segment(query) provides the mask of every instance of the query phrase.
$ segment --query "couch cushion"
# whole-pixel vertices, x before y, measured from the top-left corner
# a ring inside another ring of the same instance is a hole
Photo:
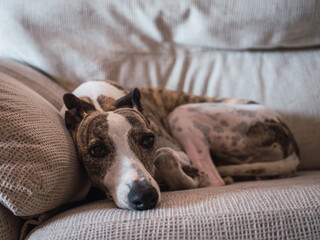
[[[19,239],[19,236],[22,223],[21,219],[18,217],[14,216],[12,212],[0,204],[0,239],[7,240],[15,240]]]
[[[320,171],[299,173],[296,177],[287,179],[237,183],[229,186],[163,193],[161,205],[155,209],[146,211],[137,211],[118,209],[113,202],[100,201],[78,207],[59,214],[38,227],[29,235],[28,240],[53,239],[174,239],[317,239],[320,234]]]
[[[88,181],[78,161],[73,142],[58,111],[48,102],[38,94],[32,90],[5,73],[0,72],[0,184],[0,202],[18,216],[25,216],[36,215],[54,208],[70,201],[84,197],[88,189],[85,184]]]
[[[10,76],[27,86],[39,94],[49,102],[57,109],[60,111],[62,107],[63,103],[63,94],[67,92],[63,87],[54,82],[50,77],[42,72],[40,72],[27,65],[14,61],[7,59],[0,59],[0,72]]]

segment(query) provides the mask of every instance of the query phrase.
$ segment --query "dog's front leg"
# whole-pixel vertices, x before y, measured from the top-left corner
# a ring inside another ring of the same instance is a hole
[[[180,151],[176,151],[169,147],[163,147],[158,149],[156,155],[155,159],[156,173],[155,178],[158,183],[164,183],[169,189],[167,190],[176,190],[189,189],[196,188],[202,186],[205,181],[207,177],[204,173],[195,168],[191,167],[190,162],[187,156],[184,152]]]

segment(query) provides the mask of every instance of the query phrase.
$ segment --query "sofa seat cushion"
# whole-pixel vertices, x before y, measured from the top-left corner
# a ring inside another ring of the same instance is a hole
[[[222,187],[216,187],[163,193],[161,203],[156,209],[145,211],[135,211],[118,209],[113,202],[101,201],[95,202],[72,209],[57,215],[35,229],[28,236],[27,240],[46,239],[285,239],[316,239],[320,234],[320,171],[311,171],[307,172],[300,172],[293,178],[274,180],[238,183]]]

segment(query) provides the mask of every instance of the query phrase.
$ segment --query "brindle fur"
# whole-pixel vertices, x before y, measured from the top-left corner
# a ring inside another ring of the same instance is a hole
[[[172,190],[198,187],[207,185],[205,182],[206,174],[193,168],[187,156],[181,151],[181,147],[171,135],[168,119],[168,115],[177,107],[189,103],[216,102],[243,104],[257,104],[252,101],[223,98],[213,98],[197,96],[190,94],[165,90],[157,88],[140,88],[142,116],[140,111],[125,110],[127,102],[121,107],[124,115],[130,124],[135,127],[131,130],[129,143],[132,149],[140,148],[136,144],[140,132],[148,129],[156,135],[157,144],[152,151],[143,153],[138,150],[134,151],[151,175],[155,177],[158,182],[170,185],[169,189]],[[66,114],[66,124],[77,146],[79,152],[89,151],[86,148],[89,144],[90,139],[98,139],[103,127],[108,128],[103,121],[96,120],[92,123],[88,124],[90,119],[94,118],[96,110],[92,103],[91,99],[82,96],[83,109],[82,118],[78,116],[79,112],[71,106],[67,107],[70,109]],[[82,158],[86,158],[92,168],[88,172],[92,182],[99,187],[104,188],[101,182],[102,174],[112,163],[112,152],[105,163],[90,163],[89,157],[84,154]],[[117,111],[117,100],[104,95],[100,95],[97,100],[106,115],[108,111]],[[250,174],[254,177],[260,175],[253,169]],[[257,129],[251,129],[252,135],[259,131],[257,126]],[[111,84],[123,90],[123,88],[112,82]],[[109,141],[109,145],[117,144]],[[229,177],[227,182],[232,182]],[[126,93],[131,91],[124,89]],[[155,157],[156,158],[151,161],[149,159]],[[222,125],[228,124],[223,121]],[[168,169],[169,164],[172,168]],[[85,114],[91,114],[87,117]],[[73,118],[69,118],[71,114]],[[291,135],[290,131],[285,127]],[[72,119],[72,122],[67,120]],[[281,141],[281,138],[276,140]]]
[[[169,116],[169,122],[172,133],[176,140],[180,143],[192,162],[199,163],[205,163],[213,161],[217,168],[221,176],[226,176],[241,177],[249,178],[247,177],[262,178],[288,175],[292,171],[294,171],[298,163],[299,150],[294,138],[288,127],[280,120],[278,115],[273,111],[264,106],[260,105],[227,104],[220,102],[197,104],[190,104],[177,107]],[[209,166],[200,166],[204,169]]]
[[[158,88],[140,88],[141,98],[141,104],[143,107],[143,114],[150,122],[151,127],[156,136],[164,137],[166,139],[170,141],[179,147],[174,138],[172,138],[168,121],[168,115],[177,107],[186,104],[192,103],[213,102],[225,102],[236,101],[240,104],[251,103],[251,101],[243,100],[237,100],[226,98],[214,98],[199,96],[194,95],[181,92],[177,92]]]

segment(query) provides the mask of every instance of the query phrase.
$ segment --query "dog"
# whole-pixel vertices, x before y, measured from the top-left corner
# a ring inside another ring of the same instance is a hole
[[[237,162],[235,155],[224,164],[225,156],[220,156],[216,151],[211,151],[214,159],[221,163],[218,171],[210,158],[194,158],[177,133],[184,131],[179,131],[178,120],[179,111],[184,111],[185,104],[197,104],[201,103],[245,105],[256,105],[252,101],[242,100],[203,97],[156,88],[145,88],[125,89],[110,81],[89,81],[82,84],[71,93],[65,94],[63,98],[65,105],[61,111],[63,118],[75,144],[79,158],[86,170],[92,185],[101,189],[112,197],[118,207],[126,209],[141,210],[152,209],[161,202],[160,188],[170,190],[176,190],[210,186],[223,186],[226,182],[221,178],[219,171],[223,171],[223,176],[231,177],[237,175],[235,170],[227,172],[224,168],[228,169],[241,166],[245,166],[248,170],[245,176],[271,176],[275,175],[267,170],[271,167],[278,166],[279,158],[273,159],[272,152],[270,156],[270,166],[264,166],[264,173],[259,172],[260,166],[254,166],[255,162],[254,156],[249,160]],[[284,136],[289,139],[290,153],[296,151],[296,145],[290,133]],[[219,143],[219,139],[213,136],[207,136],[207,140],[212,141],[213,150]],[[278,171],[277,176],[288,172],[285,166],[283,171]],[[200,130],[200,121],[197,128],[205,136],[205,131]],[[257,137],[264,132],[257,131]],[[197,109],[200,105],[190,105]],[[276,124],[284,125],[277,120]],[[289,171],[293,171],[291,165]],[[178,141],[173,137],[172,132]]]

